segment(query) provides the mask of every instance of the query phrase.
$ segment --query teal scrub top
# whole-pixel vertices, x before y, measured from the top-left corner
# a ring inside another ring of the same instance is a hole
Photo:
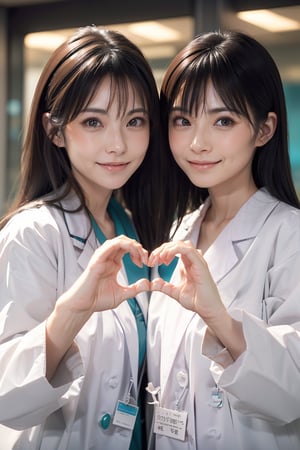
[[[108,212],[114,223],[116,235],[120,235],[123,234],[133,239],[137,240],[137,236],[132,223],[128,216],[120,204],[116,201],[115,197],[111,197],[108,207]],[[136,320],[138,334],[139,348],[139,373],[141,373],[145,358],[146,350],[146,337],[147,333],[146,329],[146,325],[143,313],[138,303],[134,297],[127,300]],[[147,266],[139,267],[133,263],[128,252],[123,256],[123,260],[129,284],[136,282],[140,278],[149,278],[149,270]],[[141,413],[141,408],[139,408],[131,440],[130,450],[143,450]],[[105,236],[93,217],[91,215],[92,226],[98,240],[102,245],[106,240]],[[140,407],[140,396],[139,394],[138,404]]]

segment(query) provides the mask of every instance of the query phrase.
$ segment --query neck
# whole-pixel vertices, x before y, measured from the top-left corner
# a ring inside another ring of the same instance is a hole
[[[217,224],[221,223],[228,222],[235,216],[244,203],[255,193],[257,189],[255,185],[250,188],[233,192],[229,194],[227,193],[223,195],[221,194],[219,195],[212,191],[210,193],[211,206],[207,212],[206,219],[213,222]]]
[[[105,198],[98,199],[92,203],[88,203],[88,208],[95,221],[107,239],[111,239],[111,238],[115,237],[115,228],[114,223],[112,219],[109,215],[107,210],[109,201],[111,197],[111,194]]]

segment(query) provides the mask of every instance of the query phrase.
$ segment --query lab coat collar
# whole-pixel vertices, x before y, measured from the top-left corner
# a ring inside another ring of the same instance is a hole
[[[77,195],[73,190],[60,202],[64,212],[64,220],[74,247],[80,250],[79,256],[77,261],[81,269],[85,269],[91,257],[98,245],[97,241],[91,227],[91,223],[85,209],[76,210],[80,205],[80,201]]]
[[[279,201],[270,195],[266,189],[262,188],[254,193],[240,209],[236,215],[221,232],[214,242],[205,253],[204,256],[209,266],[212,275],[216,283],[220,282],[235,266],[241,260],[270,214],[277,205]],[[182,223],[175,236],[175,240],[183,240],[190,239],[195,246],[197,243],[199,230],[202,221],[210,204],[209,197],[200,208],[187,216]],[[224,258],[219,257],[224,254]]]
[[[75,213],[70,211],[75,211],[80,205],[80,201],[78,197],[74,191],[72,191],[60,202],[65,212],[64,216],[67,227],[74,246],[82,249],[87,241],[89,235],[91,230],[91,223],[85,209],[81,209]]]
[[[99,243],[91,227],[90,221],[84,209],[75,213],[65,212],[64,214],[66,224],[74,246],[81,250],[78,260],[78,263],[83,270],[87,267],[88,263]],[[126,328],[132,329],[133,323],[133,318],[131,309],[127,301],[123,301],[118,307],[113,310],[116,315],[119,319],[126,334],[128,340],[127,344],[130,349],[129,354],[132,375],[134,382],[134,386],[137,387],[138,357],[133,355],[138,355],[138,340],[130,336],[137,336],[131,332]],[[61,203],[64,209],[68,211],[76,210],[80,204],[78,196],[72,191]],[[147,321],[149,298],[149,292],[143,292],[135,296],[144,315],[145,321]],[[118,279],[119,283],[127,286],[128,282],[124,265],[122,263],[122,267],[118,275]]]

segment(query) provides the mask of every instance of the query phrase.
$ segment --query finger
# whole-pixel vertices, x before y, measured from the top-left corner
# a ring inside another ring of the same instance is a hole
[[[162,245],[158,247],[154,250],[153,250],[149,256],[148,261],[148,263],[149,267],[153,267],[159,263],[159,256],[166,244],[162,244]]]
[[[108,240],[100,247],[96,250],[96,254],[95,258],[99,261],[106,261],[109,259],[113,260],[117,265],[121,264],[121,260],[126,253],[130,253],[131,258],[136,265],[141,266],[148,263],[148,252],[143,248],[141,244],[134,240],[123,235],[118,236],[118,237]]]
[[[148,253],[139,242],[124,235],[121,235],[114,239],[118,242],[119,246],[119,247],[122,251],[122,255],[123,257],[125,253],[129,253],[131,258],[134,263],[140,267],[142,267],[144,263],[146,266],[148,263]]]
[[[198,264],[199,266],[199,263],[203,264],[206,266],[207,264],[205,260],[201,251],[202,250],[197,249],[193,247],[186,247],[182,249],[181,255],[181,259],[184,264],[186,267],[195,264],[193,265]]]
[[[151,281],[151,291],[159,291],[177,300],[179,299],[179,288],[172,284],[164,281],[164,280],[160,278],[157,278]]]
[[[148,253],[140,244],[136,245],[137,243],[135,242],[130,246],[129,251],[130,256],[133,262],[140,267],[144,265],[148,265]]]
[[[147,279],[143,278],[132,284],[128,286],[123,286],[122,289],[122,298],[125,300],[129,298],[133,298],[136,297],[139,293],[144,292],[150,291],[150,281]]]
[[[170,242],[164,244],[153,251],[149,257],[148,262],[148,266],[152,267],[156,265],[164,264],[169,265],[176,255],[177,257],[178,255],[178,250],[180,247],[178,243],[176,242]]]

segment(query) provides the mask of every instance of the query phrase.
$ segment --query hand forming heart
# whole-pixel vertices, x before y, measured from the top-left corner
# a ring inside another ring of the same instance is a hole
[[[211,276],[206,262],[200,250],[196,249],[189,241],[168,242],[155,249],[149,256],[147,251],[143,248],[141,244],[134,240],[122,235],[107,241],[96,250],[85,270],[70,289],[64,294],[64,301],[69,297],[72,302],[72,308],[77,311],[85,311],[90,313],[115,308],[123,301],[145,291],[160,291],[172,297],[186,308],[194,311],[201,315],[204,319],[215,313],[217,308],[223,307],[217,288]],[[128,252],[133,262],[139,267],[145,265],[151,267],[163,264],[169,265],[175,257],[179,255],[178,277],[178,283],[174,284],[159,278],[150,281],[146,278],[142,278],[135,282],[126,286],[119,283],[117,277],[122,265],[122,258]]]

